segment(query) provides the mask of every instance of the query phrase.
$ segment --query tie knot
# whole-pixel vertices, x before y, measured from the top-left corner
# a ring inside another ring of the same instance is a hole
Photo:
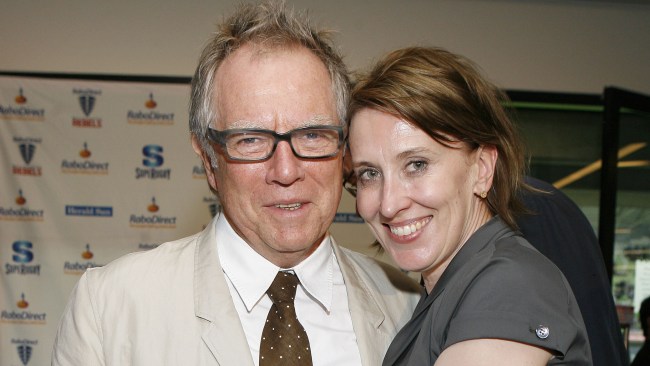
[[[298,284],[300,282],[297,276],[289,272],[279,271],[267,292],[270,298],[275,304],[286,303],[286,302],[293,303]]]

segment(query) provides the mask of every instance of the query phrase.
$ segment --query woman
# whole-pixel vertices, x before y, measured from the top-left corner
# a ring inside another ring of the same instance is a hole
[[[356,83],[352,93],[350,132],[349,141],[357,192],[357,210],[368,224],[382,246],[402,269],[421,273],[426,291],[409,322],[398,334],[385,356],[384,365],[591,365],[589,346],[583,321],[571,289],[559,270],[516,232],[515,216],[523,210],[515,192],[523,187],[523,149],[515,128],[500,105],[501,94],[477,72],[470,61],[441,49],[429,48],[407,48],[390,53]]]

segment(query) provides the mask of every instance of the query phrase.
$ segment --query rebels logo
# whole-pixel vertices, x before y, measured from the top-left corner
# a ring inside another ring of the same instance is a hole
[[[37,149],[37,145],[42,142],[42,138],[22,137],[14,137],[13,140],[17,145],[21,157],[25,165],[13,165],[12,172],[15,175],[42,176],[42,168],[39,166],[31,164],[35,156]]]
[[[88,89],[73,89],[73,94],[78,95],[79,106],[85,117],[74,117],[72,120],[72,127],[91,128],[102,128],[102,118],[92,118],[91,115],[95,107],[98,95],[101,95],[101,90]]]

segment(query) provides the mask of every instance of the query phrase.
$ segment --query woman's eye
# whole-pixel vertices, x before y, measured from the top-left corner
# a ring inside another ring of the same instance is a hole
[[[408,162],[407,169],[409,172],[419,172],[425,170],[429,164],[425,161],[421,160],[416,160],[418,161],[413,161],[409,163]]]
[[[379,173],[376,170],[372,169],[364,169],[357,171],[356,176],[357,174],[357,182],[360,184],[366,183],[374,180],[378,177]]]

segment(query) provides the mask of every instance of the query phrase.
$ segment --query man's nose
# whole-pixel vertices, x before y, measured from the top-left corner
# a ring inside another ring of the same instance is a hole
[[[266,180],[268,184],[276,183],[283,185],[290,185],[295,182],[304,179],[303,161],[294,154],[291,147],[288,142],[280,140],[273,155],[269,160],[269,170],[267,171]]]

